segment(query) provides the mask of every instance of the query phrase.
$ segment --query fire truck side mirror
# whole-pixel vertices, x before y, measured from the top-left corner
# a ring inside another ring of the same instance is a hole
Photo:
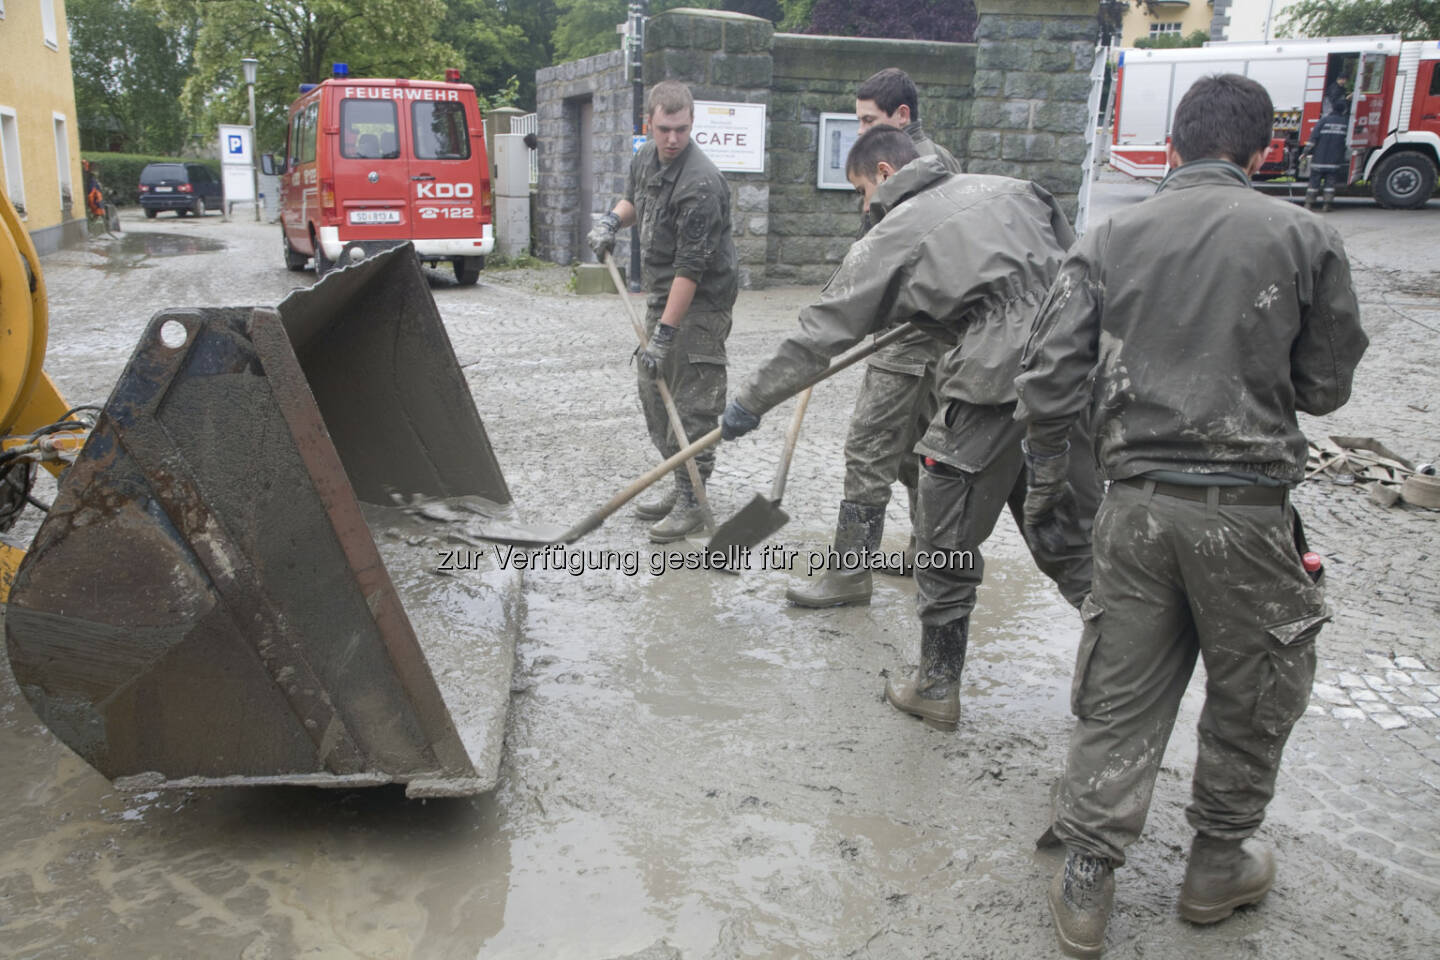
[[[273,154],[268,153],[261,156],[261,169],[262,173],[268,176],[275,176],[283,174],[285,170],[283,163],[277,162]]]

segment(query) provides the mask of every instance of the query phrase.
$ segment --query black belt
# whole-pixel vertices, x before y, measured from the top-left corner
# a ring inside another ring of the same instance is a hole
[[[1142,476],[1137,476],[1114,481],[1114,483],[1140,488],[1153,484],[1154,494],[1199,502],[1208,502],[1211,489],[1218,491],[1217,503],[1224,505],[1284,505],[1289,489],[1283,486],[1243,485],[1221,486],[1191,486],[1150,480]]]

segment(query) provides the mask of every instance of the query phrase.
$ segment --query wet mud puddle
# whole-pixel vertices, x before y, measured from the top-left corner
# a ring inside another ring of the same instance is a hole
[[[480,498],[468,497],[384,506],[361,504],[365,519],[432,675],[484,789],[494,788],[498,776],[519,624],[518,612],[520,581],[518,571],[502,569],[494,562],[475,533],[485,524],[510,515],[511,509]]]
[[[177,257],[225,250],[226,246],[223,242],[207,238],[156,232],[127,232],[111,240],[91,242],[89,250],[103,259],[92,264],[92,268],[107,271],[125,270],[151,266],[146,261],[155,258]]]

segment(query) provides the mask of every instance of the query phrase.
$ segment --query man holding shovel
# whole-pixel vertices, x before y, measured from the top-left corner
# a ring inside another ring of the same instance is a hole
[[[935,366],[943,350],[941,342],[917,330],[869,359],[856,401],[845,443],[844,499],[840,503],[834,545],[836,555],[879,555],[885,512],[896,478],[907,489],[913,531],[919,460],[912,448],[936,409]],[[862,134],[879,125],[904,130],[921,156],[936,156],[949,173],[961,173],[961,166],[945,148],[931,141],[920,126],[917,87],[904,71],[887,67],[868,78],[856,91],[856,114]],[[820,608],[870,602],[873,575],[865,563],[852,568],[839,563],[828,567],[813,581],[787,590],[787,599],[801,607]],[[862,234],[874,224],[868,209],[862,213]]]
[[[1075,235],[1050,194],[1032,183],[1000,177],[948,173],[938,157],[919,157],[908,135],[893,128],[877,127],[857,139],[847,161],[847,176],[865,196],[877,225],[853,245],[817,302],[801,311],[799,328],[726,407],[721,429],[728,440],[755,428],[761,415],[846,347],[897,322],[910,321],[953,347],[938,362],[940,409],[915,448],[923,457],[916,515],[917,607],[922,626],[920,668],[910,684],[885,686],[891,705],[942,729],[955,729],[959,713],[958,688],[968,642],[968,622],[983,569],[978,550],[1007,504],[1018,521],[1026,490],[1021,425],[1014,421],[1014,380],[1033,319]],[[1056,581],[1066,599],[1077,607],[1090,587],[1089,520],[1101,496],[1094,462],[1076,455],[1069,472],[1077,506],[1026,542],[1041,569]],[[1091,449],[1077,425],[1074,450]]]
[[[601,262],[613,249],[617,231],[639,222],[643,285],[647,292],[646,349],[639,355],[638,388],[649,434],[657,449],[666,459],[680,449],[681,441],[672,432],[658,385],[661,377],[668,386],[688,440],[714,430],[722,410],[726,391],[726,343],[731,327],[731,312],[738,290],[736,256],[731,235],[729,190],[722,174],[690,138],[694,109],[690,89],[677,81],[662,81],[649,91],[646,108],[651,140],[633,157],[624,198],[595,225],[587,240]],[[635,512],[642,519],[658,521],[649,529],[650,540],[661,543],[679,540],[700,528],[705,520],[687,471],[682,467],[674,472],[674,489],[656,501],[639,504]],[[703,482],[714,469],[713,447],[694,458]]]

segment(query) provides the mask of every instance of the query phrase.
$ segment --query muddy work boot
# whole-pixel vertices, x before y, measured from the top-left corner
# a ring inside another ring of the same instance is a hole
[[[1316,206],[1316,202],[1319,194],[1317,190],[1309,189],[1305,195],[1304,208],[1307,210],[1314,210]]]
[[[886,680],[885,699],[899,711],[918,717],[933,728],[951,732],[957,727],[959,716],[959,688],[968,642],[968,617],[939,626],[922,625],[922,642],[920,663],[913,680],[897,689],[892,680]]]
[[[670,490],[651,499],[638,503],[634,510],[634,515],[639,519],[653,522],[665,518],[672,510],[676,503],[678,482]]]
[[[1257,844],[1247,844],[1241,840],[1226,840],[1197,834],[1193,841],[1179,901],[1179,912],[1185,919],[1197,924],[1211,924],[1227,918],[1239,907],[1259,902],[1270,891],[1276,872],[1274,858],[1269,850]]]
[[[688,482],[677,483],[674,505],[667,515],[649,528],[649,540],[654,543],[668,543],[680,540],[701,529],[704,523],[703,516],[693,490]]]
[[[806,608],[820,608],[869,603],[872,595],[872,576],[865,558],[877,552],[883,531],[885,508],[841,500],[833,549],[827,557],[826,569],[819,577],[802,586],[789,588],[785,595],[790,602]],[[857,562],[853,565],[846,562],[846,554],[851,554]]]
[[[1062,952],[1071,957],[1094,958],[1102,954],[1106,926],[1113,906],[1114,882],[1113,870],[1106,860],[1081,851],[1069,849],[1065,863],[1050,883],[1048,897],[1057,937]]]
[[[1332,211],[1336,191],[1333,189],[1326,189],[1323,193],[1323,205],[1320,212],[1328,213]]]

